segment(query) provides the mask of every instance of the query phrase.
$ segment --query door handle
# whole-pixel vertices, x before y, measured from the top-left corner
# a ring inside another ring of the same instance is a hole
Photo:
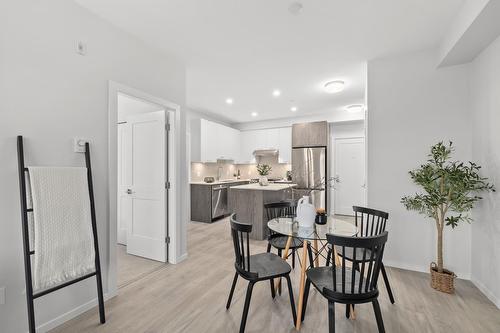
[[[131,194],[134,193],[131,189],[127,189],[126,192],[127,194]]]

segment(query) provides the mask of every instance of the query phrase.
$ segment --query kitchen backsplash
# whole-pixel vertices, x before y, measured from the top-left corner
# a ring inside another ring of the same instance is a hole
[[[259,176],[256,168],[257,164],[242,164],[220,163],[211,163],[191,162],[191,181],[197,182],[198,181],[203,181],[204,177],[216,177],[219,166],[222,167],[222,174],[221,179],[235,178],[233,175],[237,173],[238,169],[240,170],[241,179],[247,179],[258,178]],[[263,164],[268,164],[273,168],[267,178],[285,178],[287,171],[291,170],[291,164],[278,163],[275,157],[262,157],[259,162]]]

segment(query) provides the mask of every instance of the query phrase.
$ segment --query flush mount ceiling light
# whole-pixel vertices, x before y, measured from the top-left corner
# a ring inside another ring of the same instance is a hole
[[[337,93],[343,91],[345,87],[345,82],[341,80],[336,80],[328,82],[324,85],[324,90],[328,93]]]
[[[281,95],[281,91],[276,89],[272,92],[272,95],[275,97],[279,97]]]
[[[252,112],[251,115],[253,117],[257,117],[258,115],[258,113],[256,112]]]
[[[233,99],[231,98],[227,98],[225,102],[227,102],[225,103],[229,105],[233,104]]]
[[[288,10],[292,15],[299,15],[303,8],[303,7],[302,3],[298,2],[293,2],[289,5]]]
[[[290,110],[293,112],[295,112],[299,109],[295,106],[292,106]]]
[[[345,107],[345,110],[351,113],[354,113],[359,112],[364,110],[364,105],[362,104],[354,104]]]

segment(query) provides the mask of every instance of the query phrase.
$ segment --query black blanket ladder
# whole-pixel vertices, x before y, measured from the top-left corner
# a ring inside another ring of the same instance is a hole
[[[34,304],[34,300],[48,294],[91,277],[95,275],[97,283],[97,289],[100,323],[105,324],[105,313],[100,262],[96,221],[95,205],[93,191],[89,143],[85,143],[85,159],[87,171],[92,228],[95,254],[95,271],[75,279],[36,293],[33,292],[32,280],[31,257],[34,253],[30,248],[29,236],[28,213],[33,211],[33,208],[28,208],[27,203],[26,174],[28,170],[25,166],[24,159],[23,136],[18,136],[17,141],[18,163],[21,207],[23,245],[26,289],[28,317],[29,333],[35,333],[36,329],[35,323]]]

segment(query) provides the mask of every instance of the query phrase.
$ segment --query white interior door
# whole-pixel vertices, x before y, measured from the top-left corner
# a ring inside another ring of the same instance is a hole
[[[128,214],[125,218],[128,222],[127,229],[127,253],[163,262],[167,262],[167,246],[166,242],[167,232],[167,226],[166,181],[167,177],[166,166],[167,153],[166,116],[164,110],[150,113],[134,115],[127,117],[126,131],[124,136],[126,144],[125,148],[130,176],[130,186],[125,189],[125,194],[130,200],[122,200],[122,205],[128,205],[121,210],[123,214]]]
[[[353,215],[352,205],[365,206],[365,190],[366,186],[365,173],[365,145],[364,138],[347,138],[343,139],[335,139],[334,161],[335,175],[339,181],[335,183],[334,200],[334,210],[335,214],[346,215]]]
[[[131,197],[127,194],[127,190],[132,186],[132,178],[130,165],[131,165],[130,156],[127,155],[127,148],[130,143],[126,140],[130,137],[126,135],[128,128],[125,123],[118,124],[118,125],[117,134],[118,134],[117,143],[117,161],[118,159],[117,168],[118,168],[117,173],[118,195],[117,200],[117,243],[125,245],[127,244],[127,227],[129,223],[128,219],[131,215],[130,208],[131,210]]]

